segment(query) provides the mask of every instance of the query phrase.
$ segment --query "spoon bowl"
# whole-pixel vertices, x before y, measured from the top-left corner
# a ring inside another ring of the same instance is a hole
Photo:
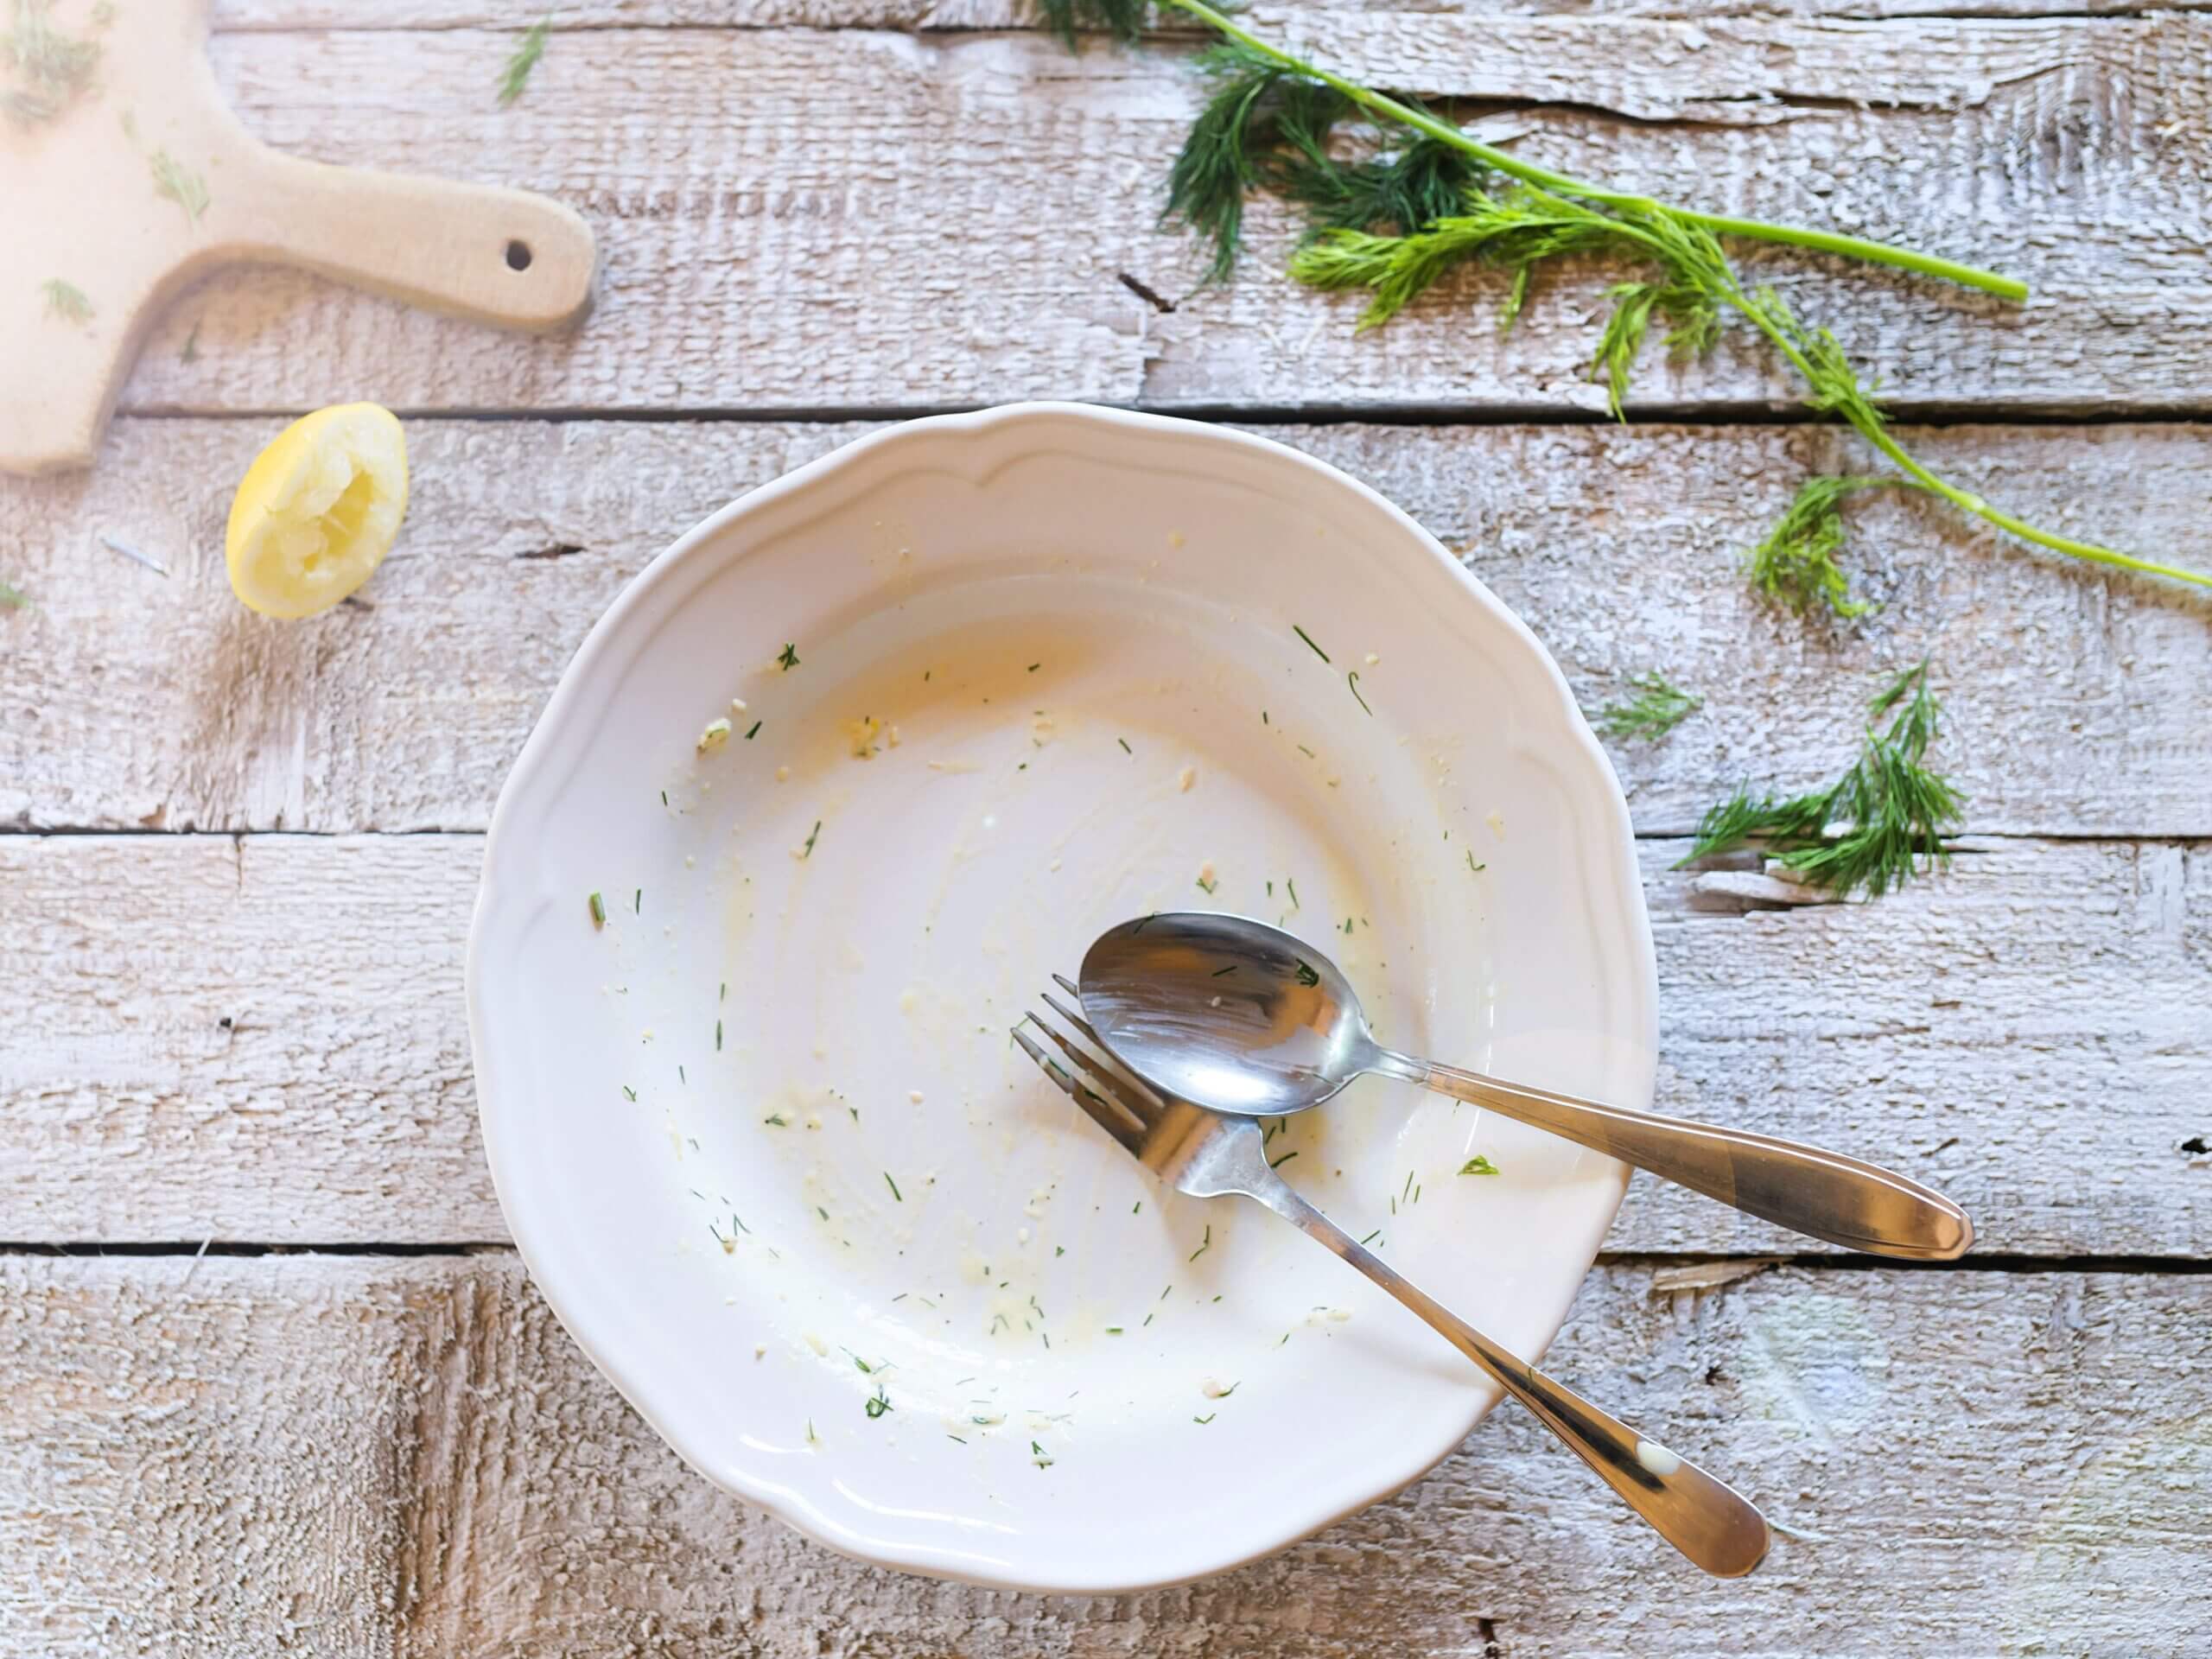
[[[1396,1071],[1370,1033],[1356,995],[1335,963],[1285,931],[1226,912],[1162,912],[1119,925],[1100,935],[1083,957],[1079,983],[1084,1014],[1118,1057],[1160,1090],[1226,1114],[1249,1116],[1285,1116],[1323,1104],[1366,1071]]]

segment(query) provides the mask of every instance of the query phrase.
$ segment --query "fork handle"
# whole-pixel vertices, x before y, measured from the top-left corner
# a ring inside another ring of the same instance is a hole
[[[1632,1110],[1501,1081],[1488,1076],[1393,1054],[1387,1056],[1389,1072],[1592,1148],[1783,1227],[1853,1250],[1907,1259],[1951,1260],[1965,1253],[1973,1241],[1973,1228],[1963,1209],[1937,1192],[1897,1173],[1847,1155],[1745,1131]]]
[[[1719,1577],[1738,1577],[1751,1572],[1767,1553],[1769,1528],[1758,1510],[1733,1490],[1687,1459],[1646,1439],[1497,1344],[1372,1255],[1285,1183],[1270,1174],[1266,1181],[1252,1181],[1244,1190],[1356,1268],[1437,1331],[1534,1413],[1664,1538],[1699,1567]]]

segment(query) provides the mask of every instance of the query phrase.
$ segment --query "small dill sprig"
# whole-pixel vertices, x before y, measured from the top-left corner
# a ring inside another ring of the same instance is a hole
[[[1279,187],[1289,176],[1316,180],[1328,164],[1325,151],[1329,131],[1351,106],[1342,95],[1232,41],[1198,54],[1196,65],[1209,84],[1209,93],[1170,169],[1164,222],[1180,221],[1214,246],[1208,280],[1225,280],[1242,251],[1243,208],[1248,192],[1266,182]]]
[[[41,292],[46,302],[46,315],[73,323],[90,321],[95,312],[89,299],[81,289],[60,278],[51,278],[41,284]]]
[[[1938,730],[1939,704],[1929,686],[1926,661],[1898,676],[1872,702],[1859,760],[1828,789],[1792,798],[1754,797],[1745,789],[1711,809],[1701,820],[1694,845],[1681,864],[1726,851],[1758,838],[1778,863],[1810,882],[1845,895],[1859,889],[1874,898],[1949,859],[1943,836],[1960,823],[1964,798],[1923,763]],[[1885,731],[1875,728],[1885,716],[1891,717]]]
[[[187,213],[188,221],[195,227],[210,204],[211,198],[203,176],[191,172],[163,149],[156,149],[149,162],[157,195],[176,202]]]
[[[1834,557],[1845,543],[1846,531],[1840,511],[1840,501],[1856,492],[1896,486],[1904,480],[1876,475],[1816,475],[1803,481],[1788,509],[1760,543],[1745,556],[1751,584],[1758,593],[1799,614],[1822,608],[1844,620],[1864,614],[1872,604],[1850,596],[1848,579]]]
[[[498,101],[502,109],[510,106],[521,96],[531,73],[544,53],[551,22],[549,16],[529,27],[505,65],[499,86]]]
[[[1607,734],[1624,740],[1656,740],[1665,736],[1703,704],[1703,696],[1681,690],[1656,671],[1633,677],[1629,683],[1638,694],[1628,702],[1608,704],[1599,711],[1598,724]]]

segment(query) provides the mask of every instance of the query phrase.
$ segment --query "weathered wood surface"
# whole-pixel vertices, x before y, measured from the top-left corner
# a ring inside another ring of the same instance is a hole
[[[1025,0],[562,0],[521,16],[498,0],[389,0],[369,12],[353,0],[213,0],[213,23],[218,30],[341,29],[484,29],[516,33],[542,16],[556,33],[618,27],[874,29],[918,32],[998,30],[1041,27],[1039,12]],[[1369,17],[1466,18],[1488,25],[1529,16],[1615,16],[1643,22],[1789,16],[1866,19],[1928,16],[1947,20],[1963,18],[2134,16],[2146,10],[2135,0],[2097,0],[2061,6],[2050,0],[1277,0],[1243,9],[1243,16],[1258,27],[1337,30]],[[1155,34],[1166,37],[1195,36],[1195,26],[1171,11],[1158,20]],[[2205,0],[2179,0],[2158,10],[2179,13],[2205,10]]]
[[[299,625],[272,625],[234,603],[220,562],[230,490],[276,420],[120,421],[91,475],[0,482],[0,575],[30,592],[36,607],[0,616],[0,823],[22,828],[389,830],[482,828],[516,752],[590,622],[651,556],[717,505],[865,429],[739,423],[410,423],[415,493],[401,543],[357,605]],[[1641,831],[1678,835],[1734,782],[1807,788],[1847,764],[1864,702],[1887,674],[1930,654],[1948,697],[1940,759],[1967,793],[1973,830],[2007,834],[2212,836],[2212,602],[1975,536],[1923,501],[1878,497],[1851,509],[1864,591],[1885,608],[1848,627],[1808,627],[1749,595],[1738,563],[1809,470],[1849,464],[1842,439],[1809,429],[1267,428],[1372,484],[1429,527],[1537,630],[1593,711],[1656,668],[1708,700],[1666,743],[1612,745]],[[2075,531],[2124,524],[2150,550],[2181,555],[2212,547],[2197,480],[2212,475],[2212,429],[2191,424],[2069,430],[1965,429],[1913,435],[1964,478]],[[167,581],[100,546],[105,533],[163,559]]]
[[[474,1242],[505,1237],[479,1144],[460,981],[481,843],[475,836],[33,837],[0,837],[0,880],[13,921],[0,935],[6,1044],[0,1047],[0,1238],[21,1241]],[[1944,1188],[1974,1213],[1986,1251],[2212,1257],[2212,843],[1994,841],[1961,857],[1952,874],[1868,906],[1740,912],[1706,906],[1672,863],[1682,842],[1642,843],[1662,984],[1662,1108],[1808,1139],[1890,1161]],[[1717,1251],[1819,1249],[1692,1195],[1639,1179],[1610,1243],[1615,1249]]]
[[[278,146],[318,158],[504,181],[556,194],[590,218],[607,253],[599,311],[575,337],[519,341],[281,273],[219,276],[175,308],[123,394],[126,410],[310,408],[341,388],[409,410],[918,409],[1045,394],[1203,407],[1597,409],[1585,375],[1605,270],[1559,278],[1508,338],[1488,324],[1499,284],[1477,275],[1378,335],[1352,337],[1359,301],[1299,291],[1275,270],[1289,230],[1276,213],[1246,275],[1163,316],[1120,284],[1126,271],[1172,295],[1190,288],[1201,260],[1187,239],[1154,230],[1161,181],[1196,98],[1179,49],[1071,55],[1039,34],[607,28],[566,33],[512,111],[491,95],[512,32],[465,29],[223,32],[212,43],[217,76],[251,129]],[[1830,323],[1903,408],[2202,410],[2196,359],[2212,306],[2201,277],[2208,224],[2198,165],[2212,66],[2212,23],[2187,14],[2014,21],[1419,17],[1331,16],[1332,58],[1357,73],[1414,63],[1430,92],[1514,101],[1522,149],[1557,167],[1722,211],[1814,221],[2011,270],[2037,290],[2024,308],[1865,272],[1789,264],[1789,289],[1804,315]],[[1647,407],[1794,406],[1801,389],[1740,337],[1703,365],[1670,370],[1654,349],[1637,394]]]
[[[180,1659],[305,1650],[327,1659],[749,1655],[772,1659],[957,1653],[973,1659],[1349,1659],[1366,1656],[1808,1656],[2181,1655],[2211,1619],[2212,1436],[2197,1379],[2212,1365],[2212,1278],[2076,1274],[1892,1274],[1785,1267],[1701,1291],[1659,1289],[1685,1270],[1618,1264],[1594,1275],[1550,1361],[1597,1398],[1724,1472],[1797,1529],[1751,1580],[1700,1583],[1522,1414],[1506,1407],[1414,1488],[1269,1560],[1196,1586],[1122,1599],[1035,1598],[911,1580],[844,1561],[697,1480],[597,1377],[503,1254],[465,1259],[10,1260],[0,1323],[0,1532],[26,1569],[0,1577],[0,1647],[68,1659],[149,1652]]]

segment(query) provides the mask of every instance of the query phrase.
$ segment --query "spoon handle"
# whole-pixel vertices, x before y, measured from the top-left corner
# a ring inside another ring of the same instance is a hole
[[[1736,1577],[1750,1573],[1764,1556],[1770,1540],[1767,1524],[1756,1508],[1726,1484],[1688,1460],[1639,1434],[1501,1347],[1369,1252],[1279,1178],[1266,1171],[1243,1188],[1359,1270],[1433,1328],[1534,1413],[1645,1520],[1696,1566],[1716,1576]]]
[[[1436,1090],[1550,1132],[1797,1232],[1854,1250],[1908,1259],[1950,1260],[1965,1253],[1973,1241],[1972,1224],[1962,1210],[1943,1195],[1903,1175],[1849,1156],[1762,1135],[1629,1109],[1512,1084],[1458,1069],[1391,1054],[1389,1070]]]

